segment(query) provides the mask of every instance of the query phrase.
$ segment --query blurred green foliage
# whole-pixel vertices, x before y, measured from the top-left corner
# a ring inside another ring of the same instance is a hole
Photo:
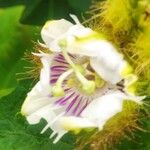
[[[28,24],[34,24],[39,25],[43,24],[49,19],[54,19],[65,18],[70,20],[69,13],[74,13],[72,14],[78,15],[79,18],[82,19],[82,15],[89,7],[91,3],[91,0],[0,0],[0,7],[8,7],[16,5],[24,5],[25,7],[25,8],[20,19],[21,23]]]
[[[0,79],[0,97],[1,97],[8,94],[9,93],[15,88],[17,84],[16,77],[16,72],[20,72],[21,71],[23,67],[19,61],[20,59],[23,55],[25,50],[30,49],[31,49],[32,41],[38,38],[39,30],[37,33],[37,29],[30,26],[21,25],[18,20],[23,9],[23,7],[19,6],[21,7],[14,7],[6,9],[0,9],[0,26],[1,24],[0,31]]]

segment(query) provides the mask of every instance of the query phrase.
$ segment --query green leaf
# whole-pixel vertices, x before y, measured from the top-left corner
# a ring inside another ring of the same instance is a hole
[[[67,0],[69,4],[69,6],[73,9],[75,13],[80,15],[89,9],[89,7],[91,4],[91,0],[81,0],[83,1],[79,0]]]
[[[84,11],[87,11],[91,3],[91,0],[51,0],[31,0],[33,1],[28,0],[18,1],[20,0],[15,0],[12,2],[7,1],[9,0],[0,0],[0,7],[4,7],[18,5],[24,5],[25,7],[25,8],[22,14],[20,21],[25,24],[33,24],[40,25],[44,24],[47,20],[52,19],[56,19],[65,18],[71,20],[70,16],[68,15],[71,13],[77,15],[81,20],[82,18],[82,14],[86,12]]]
[[[31,48],[31,40],[34,40],[35,37],[38,37],[36,36],[34,36],[34,31],[36,32],[33,27],[25,26],[21,25],[18,20],[19,20],[23,7],[19,6],[20,7],[15,7],[4,9],[0,9],[0,21],[1,25],[0,30],[0,42],[1,40],[0,49],[0,82],[1,80],[0,87],[0,97],[4,96],[10,93],[15,88],[17,84],[16,77],[16,72],[20,71],[19,70],[19,62],[18,62],[23,55],[25,50]]]
[[[26,0],[0,0],[0,7],[7,7],[16,5],[25,4]]]
[[[59,143],[55,144],[52,143],[52,140],[49,139],[50,133],[50,131],[48,131],[44,134],[41,135],[40,132],[46,123],[43,119],[39,125],[29,125],[25,120],[20,114],[20,109],[23,102],[26,96],[27,91],[28,92],[32,85],[31,86],[31,81],[27,80],[18,85],[18,86],[15,91],[6,97],[3,97],[0,101],[0,129],[0,149],[3,150],[73,150],[74,147],[71,144],[74,142],[67,143],[67,140],[60,141]]]
[[[6,96],[7,95],[11,93],[15,88],[6,88],[8,89],[4,89],[0,90],[0,97]]]

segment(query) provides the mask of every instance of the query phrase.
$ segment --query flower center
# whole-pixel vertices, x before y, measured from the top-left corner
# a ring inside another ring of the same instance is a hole
[[[98,88],[102,88],[105,84],[105,81],[96,73],[95,72],[91,67],[88,60],[87,59],[83,61],[83,58],[80,62],[80,60],[77,60],[77,64],[74,64],[76,70],[74,72],[74,69],[70,67],[69,68],[69,69],[65,71],[65,72],[60,75],[52,89],[53,95],[54,96],[64,96],[65,94],[63,87],[63,82],[68,87],[74,88],[79,91],[79,92],[84,94],[89,95],[93,94]],[[82,66],[80,65],[78,64],[82,64]],[[94,84],[94,85],[93,87],[93,85],[90,84]],[[94,87],[94,89],[92,88]]]
[[[59,44],[62,49],[62,53],[64,57],[64,58],[70,66],[71,69],[70,69],[62,74],[60,76],[57,81],[55,86],[52,89],[53,96],[64,96],[64,90],[62,86],[63,81],[67,78],[67,85],[73,87],[77,88],[79,91],[89,95],[93,94],[95,92],[96,88],[100,88],[103,87],[104,83],[105,83],[95,72],[91,67],[89,61],[90,60],[88,60],[80,65],[79,63],[77,64],[74,63],[67,52],[66,48],[67,46],[67,42],[64,40],[60,40],[60,42]]]
[[[73,74],[69,77],[69,78],[66,83],[68,87],[76,88],[79,92],[80,90],[80,93],[92,95],[90,94],[94,94],[92,93],[87,93],[83,90],[82,85],[78,80],[76,76]],[[85,75],[86,79],[90,80],[88,81],[93,81],[95,84],[95,90],[99,88],[101,88],[105,85],[105,81],[100,78],[97,74],[93,73],[94,74],[89,74]]]

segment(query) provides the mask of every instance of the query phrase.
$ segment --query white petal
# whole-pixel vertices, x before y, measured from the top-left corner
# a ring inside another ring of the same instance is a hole
[[[96,99],[91,102],[83,111],[81,115],[81,116],[89,119],[96,123],[100,130],[101,129],[102,129],[106,122],[112,117],[118,113],[122,111],[122,105],[124,96],[121,92],[117,91],[110,93]]]
[[[90,60],[91,67],[101,76],[101,78],[108,82],[112,84],[115,84],[123,79],[123,78],[121,74],[121,72],[125,67],[126,62],[123,60],[118,61],[118,67],[116,64],[116,67],[113,67],[110,62],[110,65],[108,60],[108,62],[106,62],[96,57],[92,58]],[[110,66],[108,67],[107,65],[109,64]]]
[[[90,63],[93,69],[106,81],[110,83],[115,84],[123,79],[121,72],[122,72],[125,67],[126,69],[127,64],[125,60],[123,60],[123,56],[119,53],[116,50],[109,42],[105,41],[100,41],[99,44],[99,51],[97,48],[98,53],[94,52],[98,55],[90,59]]]
[[[122,63],[123,59],[123,56],[119,53],[116,50],[112,45],[112,44],[105,40],[104,39],[103,35],[100,34],[93,31],[89,28],[85,28],[84,26],[76,25],[75,25],[69,29],[67,37],[68,47],[68,52],[75,54],[82,55],[90,57],[95,57],[103,62],[107,68],[110,68],[115,71],[116,67],[119,67],[121,61]]]
[[[106,64],[105,65],[106,67],[111,69],[112,70],[116,70],[116,67],[119,67],[121,62],[123,61],[123,56],[118,52],[117,51],[112,44],[107,41],[103,40],[99,41],[100,43],[100,44],[97,50],[98,52],[97,58],[101,59],[102,62]]]
[[[72,36],[73,37],[69,37],[68,40],[68,47],[67,49],[69,50],[66,50],[72,54],[75,54],[85,56],[92,57],[97,56],[99,51],[97,51],[97,47],[99,47],[99,43],[96,41],[92,41],[88,42],[88,41],[85,43],[84,44],[79,42],[78,44],[76,41],[76,37]],[[82,36],[85,34],[89,34],[87,33],[86,32],[89,32],[87,31],[86,30],[85,33],[84,32],[78,33]]]
[[[46,120],[47,122],[47,124],[41,132],[41,134],[45,132],[48,128],[51,128],[53,131],[52,135],[49,137],[51,138],[56,135],[57,135],[53,143],[55,143],[59,141],[62,136],[68,132],[68,131],[63,129],[63,127],[60,123],[60,119],[63,114],[64,116],[64,113],[57,113],[57,110],[62,109],[58,106],[56,106],[52,104],[48,104],[50,105],[47,105],[39,109],[33,113],[27,116],[27,121],[31,124],[35,124],[39,123],[42,118]]]
[[[41,134],[45,132],[48,128],[50,128],[54,131],[53,132],[50,137],[51,138],[52,138],[56,135],[55,139],[54,139],[53,143],[57,143],[63,135],[67,133],[68,131],[64,129],[60,122],[61,119],[65,114],[64,110],[60,107],[62,106],[58,106],[50,105],[50,107],[46,107],[49,109],[43,108],[44,109],[40,112],[38,112],[38,117],[40,114],[42,119],[43,118],[47,121],[47,125],[45,126],[41,132]],[[61,112],[57,111],[60,109]],[[46,113],[43,113],[44,112]]]
[[[64,19],[59,19],[61,20],[54,20],[46,22],[46,23],[42,29],[41,31],[41,35],[43,40],[47,46],[53,51],[53,50],[56,51],[58,50],[56,49],[51,49],[52,48],[51,44],[53,43],[51,42],[55,42],[52,44],[55,45],[54,43],[55,43],[59,44],[57,42],[60,37],[67,32],[70,27],[74,25],[70,22]]]
[[[50,127],[53,131],[53,132],[50,137],[51,138],[55,136],[56,135],[57,135],[53,143],[57,143],[63,135],[67,133],[69,131],[74,130],[74,132],[77,128],[77,130],[83,128],[96,127],[96,125],[92,122],[85,118],[82,118],[70,116],[65,116],[63,117],[63,116],[61,117],[54,122]]]
[[[41,60],[43,67],[41,70],[40,77],[40,81],[43,86],[49,86],[50,78],[50,67],[52,62],[53,56],[54,55],[50,55],[46,57],[41,57]]]
[[[68,131],[64,129],[60,122],[61,118],[58,119],[60,120],[56,120],[51,126],[52,131],[53,129],[53,133],[51,134],[56,133],[54,134],[58,134],[57,135],[53,143],[57,143],[61,138],[62,136],[68,132]],[[52,136],[50,138],[53,136],[54,135],[50,135]]]
[[[58,142],[61,137],[66,133],[68,132],[68,131],[64,129],[62,125],[60,123],[61,118],[60,120],[60,118],[64,115],[64,111],[61,106],[54,105],[54,101],[56,100],[48,100],[48,103],[47,104],[42,106],[41,104],[39,108],[34,110],[33,113],[29,113],[27,116],[27,121],[31,124],[35,124],[39,123],[42,118],[46,120],[47,121],[47,125],[45,126],[41,132],[41,134],[45,132],[48,128],[50,128],[54,131],[53,132],[50,138],[51,138],[56,135],[57,135],[53,143],[54,143]],[[38,102],[34,104],[36,105],[36,107]],[[44,99],[43,100],[44,102]]]
[[[30,124],[36,124],[40,122],[41,118],[45,119],[47,122],[48,122],[55,118],[56,117],[55,113],[51,110],[52,106],[52,104],[48,104],[50,105],[47,104],[47,105],[36,110],[35,112],[31,113],[29,113],[31,114],[27,116],[27,119]]]
[[[81,114],[81,116],[92,121],[97,124],[97,126],[100,130],[104,128],[103,127],[108,120],[118,113],[122,111],[122,107],[124,99],[125,100],[130,100],[138,103],[141,104],[141,100],[146,97],[140,96],[133,96],[125,94],[120,91],[110,91],[112,92],[108,93],[105,95],[94,100],[85,108]]]
[[[50,98],[46,97],[47,96],[43,97],[43,95],[30,95],[30,93],[29,93],[26,99],[25,100],[25,101],[21,109],[21,113],[26,116],[31,114],[38,110],[39,109],[49,104],[50,102]]]
[[[123,56],[118,52],[117,51],[112,44],[105,40],[97,33],[93,31],[89,28],[86,28],[82,26],[77,25],[72,27],[71,27],[68,32],[68,46],[67,51],[73,54],[75,54],[83,56],[87,56],[91,58],[91,65],[96,72],[105,80],[113,84],[115,84],[120,81],[124,77],[122,77],[121,73],[126,66],[127,63],[123,60]]]
[[[91,121],[86,118],[77,117],[71,116],[65,116],[67,117],[62,117],[60,121],[64,129],[65,129],[69,131],[70,130],[74,130],[82,128],[96,127],[96,124],[95,124]]]
[[[86,39],[87,36],[87,38],[93,34],[93,31],[89,28],[85,28],[84,26],[80,25],[75,25],[71,27],[67,33],[67,50],[69,53],[88,56],[93,56],[93,52],[92,54],[94,47],[93,49],[94,43],[91,43],[94,41],[89,41],[82,43],[84,42],[80,42],[82,38],[83,39]],[[96,56],[95,54],[94,56]]]
[[[67,33],[67,36],[73,36],[75,38],[82,38],[85,37],[83,38],[89,37],[87,36],[93,33],[93,31],[89,28],[85,28],[83,25],[79,24],[80,25],[76,24],[78,25],[72,25],[74,26],[70,27]]]
[[[42,55],[41,57],[41,61],[43,65],[43,69],[42,67],[40,75],[40,80],[32,89],[27,95],[27,96],[23,104],[21,109],[21,113],[24,115],[28,115],[32,113],[42,107],[48,104],[48,103],[52,103],[51,102],[49,95],[50,97],[51,88],[49,83],[50,81],[50,68],[53,56],[49,55]]]
[[[54,55],[45,53],[41,51],[38,51],[41,53],[32,53],[32,54],[37,56],[40,57],[42,65],[42,68],[40,72],[40,82],[42,86],[49,86],[50,76],[50,68],[52,61],[54,57]]]

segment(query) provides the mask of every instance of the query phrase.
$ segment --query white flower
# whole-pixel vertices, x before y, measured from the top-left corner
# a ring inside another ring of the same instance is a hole
[[[122,77],[122,72],[125,70],[131,71],[127,62],[123,60],[123,56],[119,53],[116,50],[112,44],[106,40],[102,34],[94,32],[94,31],[89,28],[84,27],[73,14],[71,17],[75,20],[76,24],[74,25],[66,20],[63,19],[54,21],[48,21],[43,28],[41,32],[41,35],[46,45],[51,51],[60,52],[62,51],[62,48],[60,44],[61,41],[66,41],[66,48],[67,52],[81,56],[86,56],[90,57],[91,62],[90,60],[91,65],[96,72],[105,80],[113,84],[117,83],[117,82],[121,81]],[[116,75],[111,76],[112,73]]]
[[[48,47],[53,53],[52,55],[43,53],[35,54],[39,56],[43,65],[41,72],[39,81],[28,94],[21,110],[22,114],[26,116],[29,123],[34,124],[39,123],[40,119],[43,118],[47,121],[47,125],[44,128],[41,133],[45,132],[50,127],[53,131],[50,137],[51,138],[57,135],[54,141],[55,144],[63,135],[69,131],[87,128],[97,128],[101,131],[107,121],[116,114],[122,111],[122,105],[124,100],[131,100],[140,104],[144,97],[136,96],[134,92],[134,84],[137,78],[132,72],[132,69],[129,64],[125,61],[123,57],[102,35],[93,31],[89,28],[83,27],[75,16],[72,16],[76,23],[75,25],[63,19],[46,23],[41,32],[42,37],[46,47]]]

